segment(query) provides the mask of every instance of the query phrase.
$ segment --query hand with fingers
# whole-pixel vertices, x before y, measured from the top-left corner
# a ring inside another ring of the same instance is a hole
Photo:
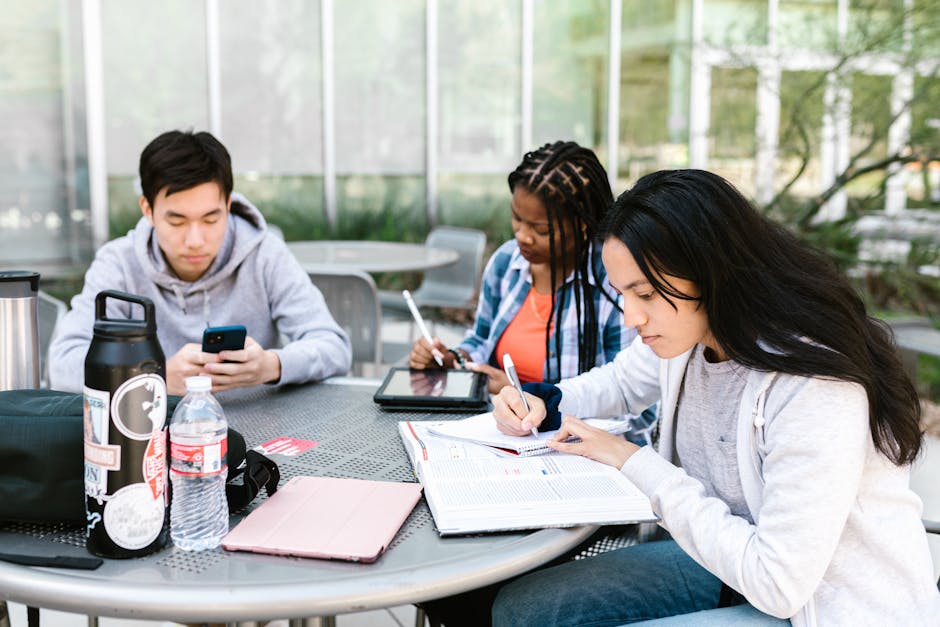
[[[246,338],[244,349],[238,350],[226,350],[217,354],[218,359],[204,364],[202,373],[212,377],[212,388],[213,392],[239,387],[275,382],[279,380],[281,375],[280,359],[274,351],[264,350],[259,343],[250,336]],[[217,356],[209,352],[202,355],[208,355]]]
[[[409,367],[415,369],[433,369],[440,368],[435,360],[433,352],[436,349],[443,357],[443,368],[454,368],[456,361],[453,354],[446,347],[440,339],[436,337],[433,338],[433,344],[429,343],[427,339],[422,336],[417,339],[414,343],[409,358]]]
[[[172,395],[182,395],[186,394],[185,381],[187,377],[200,375],[206,373],[204,368],[206,363],[213,363],[221,361],[219,354],[203,352],[200,344],[188,343],[166,361],[166,374],[167,392]]]
[[[469,362],[465,365],[470,370],[488,375],[488,389],[491,395],[499,394],[506,386],[511,386],[510,381],[503,370],[489,365],[480,363]]]
[[[540,425],[547,415],[546,407],[542,399],[529,393],[524,394],[529,406],[528,412],[519,393],[512,385],[505,385],[497,395],[492,397],[493,412],[498,430],[503,433],[522,437],[531,436],[532,430]]]
[[[619,435],[612,434],[604,430],[591,426],[571,415],[565,415],[562,420],[561,426],[553,438],[547,442],[548,446],[554,450],[566,453],[581,455],[619,469],[640,447],[630,442]]]

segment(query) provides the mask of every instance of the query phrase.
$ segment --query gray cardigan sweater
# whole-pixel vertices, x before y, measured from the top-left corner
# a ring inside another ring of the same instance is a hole
[[[352,360],[349,338],[330,315],[322,296],[282,241],[267,231],[263,215],[237,192],[233,198],[225,239],[215,260],[203,276],[191,283],[179,279],[168,266],[158,246],[150,223],[143,217],[129,233],[101,246],[86,274],[83,291],[71,300],[71,309],[61,321],[49,350],[51,388],[81,393],[84,376],[83,364],[93,332],[95,295],[103,289],[116,289],[147,297],[155,303],[158,339],[168,360],[186,343],[200,343],[204,327],[241,324],[263,348],[275,350],[281,362],[281,384],[301,383],[347,373]],[[131,305],[109,299],[107,316],[120,319],[131,317]],[[286,341],[279,349],[280,338]]]
[[[869,429],[867,396],[862,386],[842,381],[751,371],[739,406],[737,452],[741,482],[754,524],[732,515],[722,500],[707,496],[703,485],[674,464],[676,403],[690,353],[662,361],[638,339],[609,364],[559,384],[563,394],[558,410],[583,417],[615,415],[639,410],[659,400],[660,432],[659,451],[644,446],[620,470],[650,497],[654,511],[679,545],[695,560],[741,594],[758,610],[790,621],[797,627],[820,625],[940,625],[940,600],[921,519],[922,502],[909,488],[909,467],[897,467],[875,449]]]

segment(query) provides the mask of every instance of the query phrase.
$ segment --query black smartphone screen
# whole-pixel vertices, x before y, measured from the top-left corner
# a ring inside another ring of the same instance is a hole
[[[247,333],[245,327],[241,325],[230,325],[232,326],[209,327],[203,331],[202,348],[203,352],[217,353],[224,350],[240,350],[244,348],[245,341]]]

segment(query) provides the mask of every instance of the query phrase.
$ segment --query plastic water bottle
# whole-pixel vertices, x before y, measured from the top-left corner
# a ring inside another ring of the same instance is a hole
[[[211,393],[211,378],[207,376],[196,376],[185,379],[187,393],[174,412],[170,424],[170,475],[173,490],[170,517],[170,537],[178,549],[196,551],[217,547],[228,531],[228,509],[225,492],[227,469],[227,422],[221,407]]]

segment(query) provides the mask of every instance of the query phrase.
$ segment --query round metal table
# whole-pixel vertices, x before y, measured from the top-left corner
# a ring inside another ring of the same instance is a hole
[[[221,550],[185,552],[170,546],[147,557],[129,560],[105,560],[102,567],[91,571],[29,567],[0,562],[0,595],[8,600],[34,606],[90,615],[185,622],[266,620],[280,618],[325,617],[423,601],[446,596],[503,580],[548,562],[582,543],[597,528],[584,527],[440,538],[423,498],[407,519],[384,555],[371,564],[271,556]],[[372,400],[375,381],[348,379],[340,382],[283,388],[261,386],[218,394],[232,426],[243,433],[250,448],[283,435],[320,443],[297,457],[278,460],[283,480],[297,474],[402,481],[416,481],[397,431],[398,420],[441,419],[441,414],[381,411]],[[83,528],[72,525],[7,523],[0,525],[0,552],[86,556]],[[316,624],[320,619],[308,619],[306,624]],[[242,517],[232,516],[232,526]]]
[[[320,241],[301,241],[287,242],[288,247],[305,271],[309,273],[325,272],[338,267],[345,269],[356,269],[371,273],[390,272],[422,271],[455,263],[459,256],[457,251],[430,247],[423,244],[359,240],[322,240]]]

